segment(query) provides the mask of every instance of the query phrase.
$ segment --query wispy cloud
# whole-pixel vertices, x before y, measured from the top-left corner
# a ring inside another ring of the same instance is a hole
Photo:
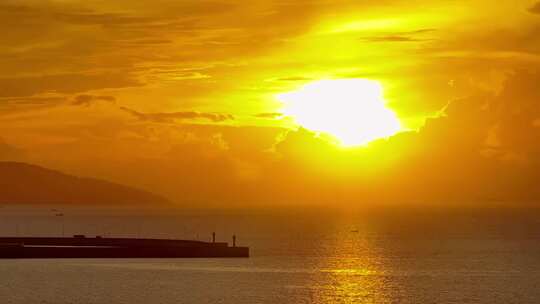
[[[530,7],[528,11],[534,14],[540,14],[540,2],[537,2],[536,4],[531,7]]]
[[[139,112],[129,108],[125,107],[120,107],[120,109],[124,111],[129,113],[135,117],[143,121],[147,121],[165,123],[169,123],[174,122],[178,120],[191,120],[204,119],[209,120],[213,122],[221,122],[235,119],[232,114],[216,113],[210,113],[190,111],[177,112],[163,113],[147,113]]]
[[[260,113],[255,115],[255,117],[259,118],[270,119],[274,119],[282,117],[284,115],[281,113],[273,112],[269,112],[267,113]]]
[[[82,95],[77,95],[74,99],[71,104],[77,106],[89,106],[93,103],[99,101],[104,101],[112,103],[116,103],[116,98],[112,96],[104,96],[92,95],[84,94]]]
[[[401,32],[393,33],[385,33],[385,34],[362,37],[361,36],[360,40],[368,42],[419,42],[433,40],[428,38],[422,37],[424,35],[435,31],[437,30],[429,28],[427,29],[422,29],[418,30]]]
[[[15,77],[10,77],[0,78],[0,97],[18,97],[31,96],[43,93],[51,92],[62,93],[77,93],[100,89],[111,88],[120,88],[138,86],[142,84],[126,75],[118,73],[88,74],[67,73],[65,74],[57,74],[37,76]]]

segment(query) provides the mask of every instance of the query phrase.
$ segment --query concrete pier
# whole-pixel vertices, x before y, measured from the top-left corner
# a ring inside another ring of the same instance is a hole
[[[249,247],[228,247],[228,243],[195,241],[189,240],[120,238],[110,238],[78,236],[74,237],[0,237],[0,258],[204,258],[233,257],[249,257]]]

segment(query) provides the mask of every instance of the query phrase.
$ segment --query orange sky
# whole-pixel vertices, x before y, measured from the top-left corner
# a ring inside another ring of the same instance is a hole
[[[142,1],[8,0],[0,3],[0,25],[4,30],[0,38],[0,159],[26,161],[78,175],[96,177],[147,189],[182,204],[197,206],[255,205],[312,203],[360,206],[377,202],[451,204],[531,203],[540,200],[540,30],[540,2],[534,1],[440,1],[266,0],[244,1],[212,0],[185,1],[163,0]],[[396,113],[404,131],[361,147],[344,148],[311,130],[298,127],[293,117],[283,116],[283,104],[276,96],[323,79],[359,79],[375,80],[383,86],[386,106]]]

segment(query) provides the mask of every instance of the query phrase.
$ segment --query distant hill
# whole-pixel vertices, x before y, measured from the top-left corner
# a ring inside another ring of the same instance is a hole
[[[0,161],[0,204],[59,204],[82,205],[99,205],[103,206],[114,205],[161,205],[169,203],[166,199],[157,195],[141,190],[118,184],[96,179],[72,176],[56,171],[25,163]]]

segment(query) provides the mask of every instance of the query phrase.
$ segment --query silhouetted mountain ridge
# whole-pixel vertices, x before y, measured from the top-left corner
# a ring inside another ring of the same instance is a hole
[[[152,193],[122,185],[102,180],[91,178],[77,177],[41,167],[25,163],[0,161],[0,204],[59,204],[82,205],[147,205],[151,204],[160,205],[169,203],[166,199]]]

